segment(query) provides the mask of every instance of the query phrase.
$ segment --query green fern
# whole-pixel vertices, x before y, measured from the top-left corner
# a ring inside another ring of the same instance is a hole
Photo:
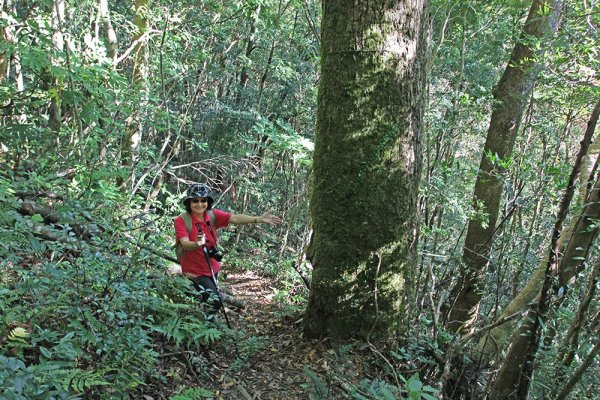
[[[174,317],[166,319],[159,325],[150,325],[151,329],[164,335],[168,339],[173,341],[178,347],[186,336],[181,332],[182,319],[178,316],[174,316]]]
[[[222,332],[215,328],[207,328],[203,323],[193,322],[191,323],[185,323],[182,328],[185,333],[186,338],[188,338],[188,344],[194,344],[199,347],[201,341],[204,345],[208,345],[218,340],[222,336]]]
[[[309,379],[309,383],[301,385],[309,391],[309,399],[313,400],[317,400],[326,399],[330,397],[331,393],[331,388],[329,384],[316,373],[309,368],[304,366],[304,373]]]
[[[13,343],[16,343],[23,344],[27,345],[28,343],[26,339],[30,336],[30,333],[25,329],[21,327],[16,327],[11,330],[11,331],[8,336],[8,340]]]
[[[67,376],[63,380],[64,386],[79,393],[83,393],[93,387],[97,386],[110,385],[110,382],[106,381],[103,376],[106,371],[96,370],[89,370],[74,369],[72,370],[64,370],[67,372]]]

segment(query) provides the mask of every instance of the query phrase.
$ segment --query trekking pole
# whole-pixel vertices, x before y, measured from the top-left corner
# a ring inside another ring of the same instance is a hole
[[[217,290],[217,294],[220,301],[225,320],[227,325],[230,330],[233,330],[228,318],[227,311],[226,313],[224,301],[217,283],[217,279],[211,264],[207,249],[205,245],[202,246],[203,252],[210,270],[213,281]],[[234,344],[237,356],[239,356],[239,350],[237,344],[234,338]]]

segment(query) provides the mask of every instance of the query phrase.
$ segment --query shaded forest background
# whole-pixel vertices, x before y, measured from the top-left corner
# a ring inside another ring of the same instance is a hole
[[[140,398],[151,381],[171,385],[170,398],[209,398],[200,381],[192,386],[162,373],[162,343],[190,350],[231,342],[236,334],[205,325],[201,309],[187,296],[185,280],[165,274],[169,263],[156,254],[172,255],[172,219],[181,212],[181,195],[190,182],[206,182],[219,193],[215,206],[232,212],[259,215],[267,209],[284,218],[287,224],[274,229],[252,226],[223,232],[221,242],[232,269],[253,271],[273,281],[273,298],[294,313],[302,313],[309,295],[301,276],[311,276],[305,252],[312,235],[308,201],[315,133],[320,46],[320,2],[309,0],[205,1],[33,1],[3,0],[0,32],[0,385],[2,398]],[[480,356],[485,335],[502,314],[516,320],[523,312],[503,314],[547,258],[555,224],[580,147],[599,98],[598,53],[600,10],[597,1],[567,1],[556,35],[529,44],[543,51],[538,75],[517,128],[511,156],[483,155],[503,170],[499,216],[482,280],[484,292],[472,334],[456,336],[446,320],[446,306],[452,303],[463,260],[463,246],[469,219],[486,223],[488,216],[472,198],[493,107],[493,92],[520,37],[531,1],[430,1],[431,28],[419,203],[420,235],[408,334],[385,344],[372,376],[360,377],[346,398],[427,398],[436,392],[421,390],[423,383],[448,394],[448,387],[470,387],[455,395],[476,398],[488,389],[488,382],[501,366],[507,348],[501,345]],[[549,312],[531,386],[531,398],[595,398],[599,385],[600,304],[596,290],[599,267],[596,214],[584,228],[592,236],[566,286],[556,290]],[[571,231],[588,203],[586,189],[596,181],[595,164],[600,147],[592,139],[564,226]],[[307,366],[306,398],[327,398],[319,388],[325,383]],[[365,210],[365,218],[375,222],[377,217]],[[348,348],[337,348],[339,358]]]

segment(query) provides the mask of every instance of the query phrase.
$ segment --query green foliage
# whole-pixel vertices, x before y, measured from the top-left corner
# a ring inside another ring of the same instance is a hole
[[[106,381],[104,378],[105,373],[101,371],[87,371],[76,369],[70,371],[66,371],[66,376],[63,381],[63,385],[78,393],[82,393],[89,392],[94,387],[99,386],[110,385],[110,382]]]
[[[369,374],[374,377],[357,379],[356,368],[353,351],[353,345],[347,343],[339,345],[333,355],[333,359],[328,360],[332,367],[322,375],[307,367],[303,370],[309,382],[303,386],[311,399],[317,399],[336,398],[336,391],[340,385],[343,389],[344,394],[353,399],[365,400],[370,399],[384,400],[399,399],[417,400],[421,399],[430,400],[436,399],[440,391],[425,384],[421,379],[418,373],[413,373],[408,379],[396,371],[391,371],[390,366],[397,365],[407,369],[417,365],[427,366],[430,361],[425,356],[424,343],[418,343],[416,336],[408,346],[391,352],[392,358],[383,362],[380,354],[376,359],[370,360]],[[362,361],[369,358],[365,357]]]
[[[351,399],[362,400],[397,400],[401,399],[412,400],[433,400],[437,398],[438,390],[422,383],[418,374],[413,374],[410,378],[406,379],[401,376],[403,386],[399,387],[378,378],[372,379],[363,379],[355,386],[348,384],[345,385],[345,390],[349,395]],[[334,391],[330,382],[320,376],[309,368],[305,368],[304,372],[310,382],[302,386],[307,390],[310,400],[318,400],[331,398]],[[343,377],[336,377],[334,381],[344,382]]]
[[[58,376],[59,374],[54,374],[51,369],[37,365],[27,366],[21,359],[17,358],[0,355],[0,398],[8,400],[22,400],[29,399],[34,400],[57,399],[77,399],[80,397],[74,396],[69,396],[68,391],[64,390]]]
[[[329,384],[317,374],[309,368],[305,366],[304,371],[305,375],[309,378],[309,383],[301,385],[308,392],[310,400],[319,400],[329,398],[331,393],[331,388]]]
[[[303,308],[306,290],[290,263],[296,261],[307,242],[311,226],[308,199],[319,75],[319,1],[157,1],[144,11],[149,30],[142,47],[148,50],[142,87],[132,82],[136,54],[132,46],[136,32],[134,8],[125,2],[111,2],[109,13],[118,41],[116,65],[108,56],[108,41],[94,0],[66,4],[67,10],[61,29],[69,41],[62,52],[52,43],[51,2],[13,2],[16,8],[3,10],[0,26],[8,29],[0,46],[2,60],[10,60],[0,85],[0,398],[14,399],[137,398],[149,380],[163,381],[159,353],[168,346],[193,351],[227,340],[228,333],[205,325],[201,306],[187,292],[185,279],[163,277],[160,260],[137,244],[167,252],[172,241],[172,218],[181,211],[179,196],[189,181],[206,180],[221,191],[218,206],[229,211],[256,215],[268,210],[286,218],[284,227],[251,226],[221,232],[228,264],[278,278],[271,300],[284,303],[282,315],[297,315]],[[504,68],[530,2],[519,0],[470,1],[432,0],[432,40],[423,143],[424,163],[421,188],[421,263],[416,267],[418,304],[428,303],[430,289],[435,305],[448,299],[448,290],[461,267],[461,241],[469,218],[485,223],[487,217],[471,199],[493,99],[492,90]],[[532,103],[519,128],[515,154],[501,159],[491,154],[487,157],[506,172],[504,212],[516,210],[497,233],[490,258],[481,315],[483,323],[513,297],[511,285],[518,289],[547,252],[546,244],[592,102],[598,97],[598,16],[591,2],[569,2],[558,37],[535,46],[548,46],[542,72],[531,97]],[[434,322],[419,305],[414,312],[421,340],[409,339],[405,346],[390,353],[392,362],[429,371],[421,380],[431,383],[437,365],[428,352],[433,349],[439,357],[452,338],[438,326],[432,336]],[[356,382],[354,396],[424,396],[431,394],[413,375],[398,388],[383,377]],[[532,395],[542,397],[562,380],[555,378],[559,356],[556,346],[548,346],[542,353]],[[561,339],[576,311],[581,289],[553,316]],[[326,398],[338,383],[308,371],[312,398]],[[19,209],[26,199],[54,209],[61,221],[47,224],[43,212],[28,216]],[[597,367],[584,376],[572,397],[592,398],[599,375]],[[132,122],[140,127],[142,140],[129,165],[125,162]],[[584,328],[575,360],[581,360],[597,337]],[[241,345],[246,356],[266,347],[263,337],[252,337]],[[52,100],[61,106],[60,128],[49,126]],[[199,398],[210,396],[203,388],[190,388],[174,397]],[[256,5],[261,4],[252,50],[247,53]],[[578,366],[574,363],[559,368],[569,375]],[[349,353],[339,350],[339,362],[344,364]],[[241,83],[242,67],[249,75],[244,87]],[[591,315],[597,315],[598,303],[592,302]]]
[[[168,316],[165,320],[161,321],[160,325],[149,324],[149,328],[164,335],[167,339],[173,341],[178,347],[185,343],[187,346],[194,345],[194,347],[199,348],[203,345],[209,345],[221,338],[222,332],[215,328],[209,326],[202,320],[198,320],[196,316],[185,316],[176,315],[172,316]]]
[[[145,222],[128,216],[135,209],[123,209],[124,216],[114,212],[124,200],[121,194],[99,180],[82,191],[78,201],[66,200],[56,209],[64,223],[43,228],[43,217],[38,214],[28,217],[15,212],[19,204],[10,194],[16,188],[43,186],[44,179],[35,177],[27,182],[12,181],[2,176],[2,207],[8,210],[9,217],[2,220],[1,231],[5,236],[10,229],[12,239],[0,251],[0,312],[0,353],[5,368],[1,378],[2,398],[30,398],[34,399],[91,397],[102,398],[134,398],[137,388],[157,373],[158,349],[168,343],[178,347],[199,349],[221,339],[223,332],[205,325],[202,308],[187,292],[189,281],[158,273],[163,267],[156,263],[157,259],[133,244],[122,241],[122,232],[133,232],[138,243],[162,240],[143,227]],[[86,240],[75,240],[83,229],[96,234]],[[89,224],[85,216],[93,212],[95,224]],[[47,235],[63,238],[59,240],[46,240]],[[41,237],[36,232],[46,232]]]
[[[249,144],[256,145],[263,147],[270,146],[273,150],[284,152],[291,154],[294,159],[305,165],[310,165],[312,160],[311,156],[314,149],[314,145],[310,139],[301,136],[295,131],[291,125],[281,120],[273,122],[258,115],[256,122],[251,131],[252,135],[245,138]]]
[[[413,400],[418,400],[422,399],[427,400],[434,400],[438,398],[438,390],[429,386],[423,384],[420,379],[418,374],[414,374],[407,380],[403,378],[404,384],[405,384],[403,389],[408,399]]]
[[[211,391],[200,387],[195,387],[193,388],[188,388],[182,391],[180,394],[170,397],[169,400],[197,400],[205,398],[211,398],[216,395]]]

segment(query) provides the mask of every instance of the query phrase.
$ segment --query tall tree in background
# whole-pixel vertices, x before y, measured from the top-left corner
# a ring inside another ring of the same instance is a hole
[[[351,7],[345,0],[323,1],[321,56],[321,75],[318,99],[317,128],[314,158],[314,183],[311,199],[314,234],[311,251],[311,261],[313,265],[313,283],[305,320],[305,331],[310,338],[326,335],[337,337],[368,337],[375,331],[381,336],[398,329],[406,308],[405,295],[410,290],[411,270],[415,264],[417,223],[417,197],[421,158],[421,134],[426,55],[428,42],[428,23],[426,0],[392,2],[384,0],[357,2]]]
[[[149,0],[135,0],[134,6],[135,12],[134,25],[136,28],[136,33],[134,36],[133,48],[134,60],[132,78],[132,84],[136,92],[139,92],[140,100],[140,107],[132,110],[126,121],[126,139],[122,147],[122,159],[123,165],[132,166],[135,160],[142,141],[143,126],[142,121],[143,117],[142,114],[148,99],[148,56],[146,38],[148,30],[148,20],[146,16],[148,14]]]
[[[51,24],[52,32],[51,36],[55,54],[51,53],[50,57],[52,65],[58,65],[59,62],[56,58],[57,55],[63,53],[65,44],[64,36],[62,31],[65,20],[65,0],[52,0],[52,11]],[[49,92],[52,92],[49,116],[48,121],[48,125],[55,134],[60,131],[62,121],[62,84],[61,79],[54,78],[50,70],[46,70],[46,78],[49,82]]]
[[[503,191],[505,164],[512,155],[515,139],[525,107],[539,71],[538,59],[541,55],[537,45],[538,41],[556,31],[563,4],[563,0],[534,0],[525,23],[522,35],[514,49],[504,73],[493,92],[494,104],[474,191],[474,206],[487,216],[486,222],[479,217],[470,218],[462,258],[464,266],[459,280],[453,289],[451,297],[453,302],[448,316],[447,327],[454,332],[467,332],[472,328],[476,319],[483,292],[483,280],[497,223]]]
[[[98,7],[98,11],[106,37],[107,45],[107,56],[111,59],[113,63],[115,62],[118,50],[118,41],[116,33],[112,24],[108,2],[108,0],[99,0]]]
[[[599,199],[597,190],[589,190],[595,180],[594,176],[598,168],[598,156],[597,152],[586,154],[593,159],[593,164],[584,169],[580,175],[579,204],[583,205],[580,215],[574,215],[570,221],[561,232],[557,247],[558,247],[560,256],[558,263],[558,287],[565,288],[572,285],[575,278],[582,269],[584,264],[591,253],[598,233],[597,219],[600,218],[600,208],[598,204]],[[545,277],[547,260],[542,260],[539,266],[532,274],[522,290],[509,302],[496,319],[498,321],[505,319],[516,313],[526,311],[532,302],[538,302]],[[508,321],[495,327],[480,339],[478,351],[486,358],[498,358],[515,330],[516,321]],[[588,123],[595,128],[600,112],[600,101],[595,105]],[[597,146],[600,142],[597,137],[593,145]]]
[[[581,168],[583,159],[587,153],[593,137],[600,112],[600,102],[594,109],[590,119],[570,176],[566,190],[559,209],[553,232],[540,295],[530,306],[527,315],[517,333],[513,335],[511,346],[504,362],[491,386],[489,400],[512,399],[528,399],[538,349],[541,341],[542,335],[551,305],[552,289],[553,280],[560,271],[559,262],[559,236],[569,208],[576,192],[576,180]],[[590,191],[588,201],[584,208],[571,240],[576,243],[574,248],[566,250],[562,255],[563,269],[581,269],[590,247],[597,235],[597,230],[593,226],[600,215],[600,198],[598,194],[600,190],[600,177],[598,177]],[[593,175],[598,175],[597,169]]]

